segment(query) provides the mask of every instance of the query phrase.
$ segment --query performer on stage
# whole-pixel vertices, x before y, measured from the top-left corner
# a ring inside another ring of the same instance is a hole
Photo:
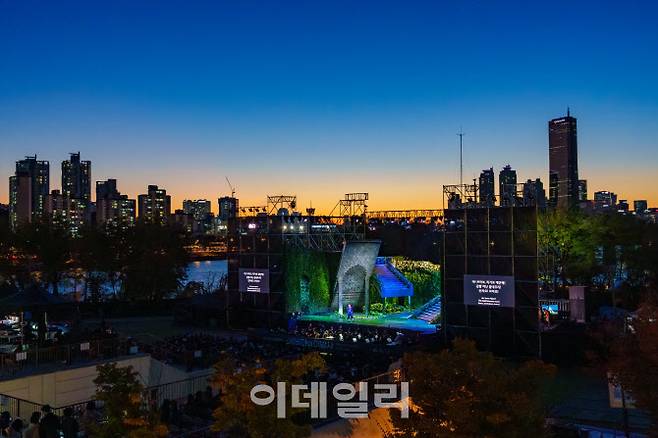
[[[348,304],[347,307],[347,318],[348,320],[353,319],[353,306],[350,304]]]

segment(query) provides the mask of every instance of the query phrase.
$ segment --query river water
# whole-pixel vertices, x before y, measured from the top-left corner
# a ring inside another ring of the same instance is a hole
[[[196,282],[204,284],[215,284],[227,273],[228,267],[226,260],[203,260],[189,263],[186,270],[187,278],[182,281],[182,287],[191,282]],[[70,278],[65,278],[59,285],[59,290],[60,294],[65,295],[77,292],[80,294],[84,287],[82,281],[76,281]],[[114,293],[111,284],[105,282],[101,287],[105,295],[113,295]],[[120,284],[115,286],[119,288]]]

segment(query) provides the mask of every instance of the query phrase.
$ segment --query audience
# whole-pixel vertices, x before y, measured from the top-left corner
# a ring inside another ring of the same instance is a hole
[[[349,326],[337,325],[330,325],[319,323],[309,323],[306,325],[298,326],[292,334],[315,339],[322,339],[348,343],[375,344],[392,346],[408,344],[414,342],[413,336],[403,334],[403,333],[392,329],[380,327]]]
[[[0,430],[3,430],[10,426],[11,422],[11,416],[10,412],[6,411],[5,411],[0,414]]]
[[[39,434],[40,438],[60,438],[59,434],[60,424],[59,419],[52,411],[51,407],[48,405],[44,405],[42,408],[43,416],[40,422]]]
[[[72,407],[66,407],[63,412],[63,416],[61,426],[63,438],[77,438],[79,430],[79,426],[77,421],[74,417],[74,411]]]
[[[80,417],[80,425],[83,432],[88,435],[92,428],[92,425],[97,424],[100,418],[96,409],[95,401],[87,401],[84,413]]]
[[[163,340],[152,345],[142,345],[142,350],[150,354],[157,359],[169,364],[184,365],[188,370],[212,367],[222,354],[228,354],[237,358],[240,362],[249,363],[259,360],[267,361],[297,353],[300,351],[299,347],[289,346],[281,343],[263,342],[254,340],[225,338],[206,334],[188,334],[178,336],[168,337]]]
[[[23,422],[21,419],[15,419],[10,426],[2,430],[2,436],[10,438],[22,438]]]
[[[24,438],[39,438],[39,428],[41,416],[41,412],[36,411],[31,414],[30,420],[30,424],[25,430],[24,434]]]

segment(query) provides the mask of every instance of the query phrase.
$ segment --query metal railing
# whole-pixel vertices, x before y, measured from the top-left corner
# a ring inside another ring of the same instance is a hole
[[[134,343],[125,339],[117,338],[93,340],[73,344],[57,345],[49,347],[37,347],[27,346],[19,347],[14,353],[0,353],[0,379],[12,378],[24,371],[36,369],[45,365],[60,366],[69,366],[73,364],[113,358],[137,353],[138,349]]]
[[[164,400],[175,401],[182,405],[189,395],[193,395],[200,391],[205,391],[210,384],[211,373],[191,378],[149,387],[144,390],[143,403],[151,409],[156,410],[160,408]],[[32,413],[41,411],[43,405],[8,395],[0,394],[0,411],[8,411],[13,418],[29,418]],[[397,384],[399,396],[399,385],[402,380],[401,370],[394,370],[364,379],[359,380],[368,384],[367,397],[363,397],[367,402],[368,410],[374,407],[374,397],[375,393],[372,389],[374,384],[391,383]],[[321,419],[311,419],[309,410],[306,420],[315,427],[331,422],[339,418],[337,401],[330,395],[327,399],[327,418]],[[172,437],[182,438],[187,437],[201,437],[206,438],[219,436],[221,434],[211,430],[211,425],[204,425],[191,430],[183,430],[171,433]],[[102,413],[102,404],[96,400],[89,400],[74,404],[51,408],[54,414],[61,417],[66,408],[72,408],[78,417],[82,415],[88,403],[93,402],[97,411]],[[353,382],[357,391],[354,399],[362,399],[358,392],[358,382]],[[329,385],[328,394],[332,393],[333,386]]]
[[[205,391],[210,384],[211,373],[206,374],[187,379],[180,380],[164,384],[156,385],[145,388],[143,392],[144,396],[143,400],[146,406],[155,408],[159,408],[165,399],[181,403],[186,401],[188,395],[193,395],[200,391]],[[19,417],[28,419],[32,412],[39,411],[45,404],[36,403],[6,394],[0,394],[0,411],[8,411],[13,418]],[[102,403],[94,399],[90,399],[73,404],[58,406],[51,406],[53,413],[61,417],[66,408],[72,408],[74,412],[79,414],[84,411],[88,403],[93,402],[97,410],[102,408]]]
[[[175,401],[179,404],[184,403],[189,395],[193,395],[200,391],[203,392],[210,384],[212,373],[208,373],[199,376],[163,384],[152,386],[145,389],[145,401],[150,406],[159,408],[165,400]]]
[[[0,394],[0,411],[4,412],[6,411],[10,413],[12,418],[29,418],[33,412],[41,410],[42,405],[26,400],[2,394]]]

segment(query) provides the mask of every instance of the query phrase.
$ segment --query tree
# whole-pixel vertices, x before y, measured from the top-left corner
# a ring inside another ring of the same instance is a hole
[[[408,419],[400,418],[399,411],[391,410],[390,415],[394,426],[393,437],[429,437],[541,437],[547,435],[540,393],[541,386],[554,372],[554,368],[539,361],[531,361],[518,366],[506,363],[489,353],[478,352],[473,341],[455,339],[452,350],[445,350],[437,354],[420,352],[406,354],[403,359],[403,368],[410,385],[411,410]]]
[[[597,265],[596,254],[602,231],[600,224],[596,218],[573,210],[559,210],[555,209],[539,216],[538,227],[538,241],[540,253],[551,260],[551,272],[545,271],[540,274],[546,282],[552,283],[554,291],[558,286],[571,284],[585,283],[589,284],[596,273]]]
[[[611,347],[608,365],[613,375],[614,382],[621,385],[622,389],[630,393],[637,407],[647,411],[653,420],[654,425],[658,425],[658,373],[658,308],[652,296],[641,305],[632,321],[626,330],[622,332],[610,343]],[[658,431],[653,435],[658,437]]]
[[[11,259],[13,250],[13,237],[7,221],[0,220],[0,287],[4,286],[12,282],[13,272],[14,271],[13,266],[14,264]]]
[[[71,259],[71,239],[68,233],[65,229],[54,224],[47,220],[43,220],[26,224],[19,228],[17,235],[17,243],[26,254],[35,257],[39,263],[39,270],[42,275],[45,284],[51,286],[53,295],[59,295],[59,284],[64,274],[68,270]]]
[[[156,301],[176,292],[185,276],[189,257],[184,245],[184,234],[174,227],[140,222],[128,232],[125,244],[129,246],[122,269],[124,280],[124,296],[129,299],[144,299],[150,301]]]
[[[91,301],[97,302],[100,301],[100,285],[103,279],[101,278],[103,262],[108,255],[109,249],[109,243],[106,234],[98,228],[93,226],[86,226],[80,230],[80,238],[76,240],[75,244],[76,264],[84,273],[84,298],[86,302],[89,298],[88,294],[91,290]]]
[[[229,437],[259,438],[280,437],[301,438],[310,436],[311,427],[299,418],[303,412],[302,408],[291,408],[290,403],[290,385],[302,383],[304,377],[314,370],[324,370],[325,362],[317,352],[312,352],[295,359],[277,359],[271,369],[259,365],[245,366],[229,356],[223,357],[215,366],[215,372],[212,382],[221,389],[222,398],[219,406],[213,413],[215,420],[212,430],[226,432]],[[266,406],[259,406],[253,403],[250,397],[251,389],[258,384],[268,384],[276,389],[276,382],[286,382],[286,419],[278,419],[276,413],[276,401]]]
[[[143,406],[142,399],[144,387],[137,379],[138,374],[131,366],[125,367],[119,367],[115,362],[97,366],[98,375],[93,383],[97,386],[95,398],[103,403],[103,411],[106,421],[92,428],[91,436],[101,438],[154,438],[167,436],[168,431],[164,426],[156,423]]]

